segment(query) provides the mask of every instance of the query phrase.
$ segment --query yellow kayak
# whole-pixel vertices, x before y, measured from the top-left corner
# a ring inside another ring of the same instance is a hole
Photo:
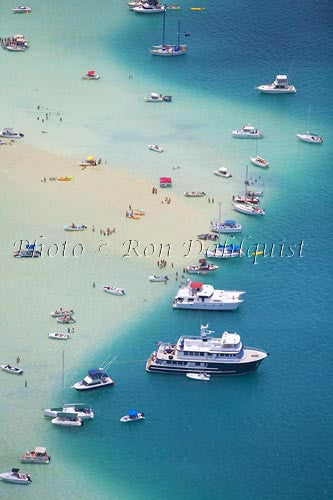
[[[264,251],[256,251],[258,252],[253,252],[252,255],[253,256],[263,255],[264,253]]]
[[[74,176],[67,176],[65,177],[60,177],[56,179],[59,181],[70,181],[74,179]]]
[[[191,8],[190,9],[190,10],[195,11],[201,11],[205,10],[205,7],[193,7]]]

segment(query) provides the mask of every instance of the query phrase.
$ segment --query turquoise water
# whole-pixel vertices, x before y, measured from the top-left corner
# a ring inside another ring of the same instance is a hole
[[[76,476],[87,489],[80,498],[123,499],[225,499],[314,499],[331,498],[330,464],[332,460],[329,420],[332,398],[330,388],[332,346],[330,332],[331,283],[328,267],[332,237],[327,229],[332,221],[328,210],[331,194],[332,117],[330,111],[331,51],[331,2],[320,3],[256,2],[210,1],[205,12],[191,12],[189,0],[182,2],[182,11],[167,14],[167,39],[174,38],[179,17],[184,31],[190,31],[188,55],[171,61],[150,57],[147,49],[161,38],[162,18],[134,15],[121,3],[80,1],[70,2],[29,2],[34,12],[29,16],[7,16],[11,4],[1,5],[1,32],[6,35],[22,32],[32,41],[27,54],[0,53],[3,87],[0,99],[3,126],[19,126],[30,143],[76,158],[97,151],[100,156],[154,182],[160,175],[172,173],[177,194],[187,189],[204,189],[219,199],[228,191],[210,172],[223,163],[233,171],[232,186],[241,190],[248,156],[254,153],[254,142],[233,140],[230,131],[249,121],[266,132],[258,151],[271,162],[270,170],[263,172],[250,166],[250,175],[264,185],[266,216],[257,221],[239,215],[250,243],[305,243],[304,257],[259,259],[256,266],[248,259],[220,264],[222,269],[208,281],[217,286],[246,290],[245,303],[235,313],[215,314],[171,310],[171,302],[177,285],[170,285],[156,307],[121,324],[122,332],[111,341],[107,333],[115,328],[109,315],[95,326],[104,332],[102,344],[87,348],[87,357],[66,373],[66,400],[74,396],[68,386],[111,351],[119,355],[110,372],[117,383],[112,390],[81,396],[96,409],[96,419],[79,432],[60,432],[41,422],[41,432],[56,459],[43,478],[41,471],[33,472],[38,478],[25,492],[1,484],[6,498],[31,498],[48,491],[51,499],[61,498],[69,490],[74,499]],[[197,384],[182,377],[146,374],[145,361],[159,340],[175,341],[181,333],[198,333],[200,322],[208,322],[214,331],[239,331],[245,343],[271,352],[255,374]],[[272,81],[277,73],[287,73],[299,91],[293,96],[265,96],[254,90],[255,85]],[[298,143],[295,134],[306,129],[308,105],[312,104],[311,129],[325,136],[321,147]],[[142,97],[153,90],[173,95],[174,103],[153,107],[144,103]],[[118,418],[134,407],[144,411],[148,419],[133,426],[120,426]],[[54,474],[58,462],[69,463],[75,477],[62,483]],[[81,82],[78,76],[90,68],[93,60],[93,68],[103,76],[100,82]],[[36,104],[55,113],[49,123],[36,122]],[[166,146],[165,155],[150,155],[145,147],[150,141]],[[60,371],[50,381],[55,402],[59,400]],[[224,203],[223,212],[229,216],[233,211]],[[198,209],[212,217],[206,204]],[[179,164],[183,169],[173,172],[171,166]]]

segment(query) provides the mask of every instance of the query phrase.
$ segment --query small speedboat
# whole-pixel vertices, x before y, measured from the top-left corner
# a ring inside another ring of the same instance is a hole
[[[215,234],[208,233],[205,233],[197,235],[198,239],[202,240],[206,240],[213,241],[217,240],[218,236]]]
[[[128,414],[120,418],[120,422],[124,423],[136,421],[145,419],[145,417],[144,413],[140,412],[138,412],[135,410],[130,410]]]
[[[161,188],[165,188],[172,187],[172,178],[168,177],[162,177],[159,179],[159,183]]]
[[[232,203],[234,210],[244,214],[253,215],[255,216],[260,215],[265,215],[265,210],[256,206],[250,205],[251,204]]]
[[[14,13],[31,13],[31,8],[26,6],[18,6],[20,7],[13,8],[12,11]]]
[[[269,166],[269,162],[268,162],[263,158],[261,156],[257,156],[255,157],[251,157],[249,158],[252,164],[254,164],[254,165],[262,168],[266,168]]]
[[[206,252],[206,256],[209,258],[213,258],[226,259],[240,257],[242,256],[242,250],[240,245],[231,244],[227,245],[223,244],[218,244],[215,248],[211,250],[209,248]]]
[[[150,276],[149,277],[149,281],[152,282],[164,282],[169,280],[168,276],[160,276],[156,275],[152,275]]]
[[[74,403],[72,404],[65,404],[61,407],[55,408],[44,409],[44,416],[51,418],[56,418],[59,412],[62,413],[76,413],[81,420],[92,419],[94,418],[94,413],[92,408],[82,403]]]
[[[191,191],[193,192],[184,192],[184,196],[187,197],[202,197],[206,196],[206,193],[204,192],[197,192]]]
[[[114,295],[118,295],[119,296],[125,295],[125,290],[122,288],[120,288],[112,286],[103,286],[102,288],[104,292]]]
[[[48,336],[49,338],[61,340],[68,340],[70,337],[69,333],[49,333]]]
[[[201,372],[199,373],[186,373],[186,376],[191,379],[202,381],[209,381],[210,379],[210,375],[206,373]]]
[[[148,3],[144,3],[142,4],[132,8],[133,11],[137,13],[144,14],[152,14],[161,13],[165,12],[166,8],[164,5],[156,4],[157,5],[152,5]]]
[[[0,133],[0,137],[3,137],[9,139],[20,139],[24,137],[24,135],[23,133],[19,133],[13,132],[13,129],[11,128],[4,128]]]
[[[51,420],[51,423],[55,425],[69,427],[81,427],[83,424],[83,422],[76,412],[71,413],[69,412],[59,412],[56,417]]]
[[[263,133],[255,128],[254,126],[250,125],[243,125],[241,128],[233,131],[232,132],[233,137],[238,138],[242,138],[259,139],[263,138]]]
[[[71,316],[62,316],[64,317],[59,317],[57,318],[57,322],[63,324],[72,324],[76,322],[75,318],[74,318]]]
[[[207,272],[210,272],[218,269],[220,267],[219,266],[207,263],[206,259],[200,259],[199,261],[199,265],[190,265],[186,267],[186,272],[190,274],[207,274]]]
[[[89,70],[86,74],[82,76],[82,79],[89,80],[96,80],[100,79],[100,76],[93,70]]]
[[[264,93],[275,94],[277,94],[296,93],[296,89],[293,85],[289,85],[287,75],[277,75],[275,80],[272,84],[267,84],[256,87],[256,89]]]
[[[220,167],[218,170],[214,171],[214,174],[217,176],[228,178],[232,177],[232,175],[230,171],[226,168],[224,167]]]
[[[316,134],[313,134],[309,132],[305,133],[307,134],[296,134],[299,139],[304,142],[315,144],[322,144],[323,142],[323,138],[320,136]]]
[[[67,310],[60,308],[61,309],[51,312],[51,316],[58,318],[56,317],[71,316],[73,313],[74,315],[74,310],[72,309]]]
[[[73,223],[70,225],[68,225],[64,226],[64,230],[67,231],[72,231],[70,232],[79,231],[83,231],[87,229],[87,226],[83,225],[76,225]]]
[[[10,366],[12,365],[6,364],[4,365],[0,365],[0,367],[2,370],[12,374],[19,375],[23,374],[23,370],[21,368]]]
[[[148,148],[153,151],[161,153],[164,152],[164,148],[160,147],[157,145],[148,145]]]
[[[16,258],[37,258],[41,257],[41,251],[40,251],[35,248],[35,244],[27,244],[25,248],[14,252],[13,256]]]
[[[160,94],[152,92],[150,95],[144,98],[144,101],[149,102],[163,102],[163,98],[162,94]]]
[[[32,451],[27,451],[23,454],[22,454],[20,459],[22,463],[32,463],[47,464],[50,462],[51,458],[47,453],[46,448],[44,447],[37,447]]]
[[[20,484],[27,484],[32,481],[31,480],[30,475],[25,473],[20,473],[18,468],[14,468],[9,472],[0,473],[0,477],[3,481]]]
[[[219,222],[211,221],[210,225],[211,231],[218,233],[237,233],[242,232],[242,225],[237,223],[235,220],[226,220],[223,222]]]

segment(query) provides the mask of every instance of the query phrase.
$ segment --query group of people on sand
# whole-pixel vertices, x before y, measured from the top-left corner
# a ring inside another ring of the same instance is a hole
[[[208,198],[208,203],[210,203],[214,204],[214,198]]]
[[[157,266],[160,268],[165,268],[167,265],[167,261],[163,259],[162,259],[158,261],[157,262]],[[172,269],[174,267],[172,262],[171,265]]]
[[[111,229],[111,228],[108,227],[106,230],[102,229],[100,229],[100,235],[105,236],[109,236],[115,233],[116,232],[116,228],[115,227]],[[94,225],[92,231],[94,232],[95,230]]]
[[[152,194],[157,194],[157,192],[158,192],[156,187],[152,187]]]
[[[169,204],[171,203],[171,198],[169,197],[165,197],[164,202],[162,199],[161,203],[164,204],[164,203]]]

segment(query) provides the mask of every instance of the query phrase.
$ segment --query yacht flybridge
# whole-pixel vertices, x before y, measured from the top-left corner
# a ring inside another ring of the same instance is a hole
[[[276,78],[273,83],[269,84],[267,84],[256,87],[256,89],[264,93],[286,94],[287,93],[296,93],[296,89],[293,85],[289,85],[287,75],[277,75]]]
[[[208,325],[201,325],[200,336],[181,336],[178,340],[176,344],[166,343],[160,343],[158,350],[152,353],[146,363],[146,371],[151,372],[178,373],[203,373],[209,375],[226,375],[247,373],[256,370],[264,359],[268,356],[267,352],[256,348],[244,347],[238,333],[230,333],[225,331],[219,338],[208,337],[213,331],[208,330]]]
[[[218,311],[227,310],[233,310],[238,308],[243,301],[240,297],[246,292],[242,291],[235,291],[215,290],[212,285],[203,284],[202,282],[193,282],[188,280],[186,284],[181,284],[173,302],[173,308],[184,309],[214,310]]]

